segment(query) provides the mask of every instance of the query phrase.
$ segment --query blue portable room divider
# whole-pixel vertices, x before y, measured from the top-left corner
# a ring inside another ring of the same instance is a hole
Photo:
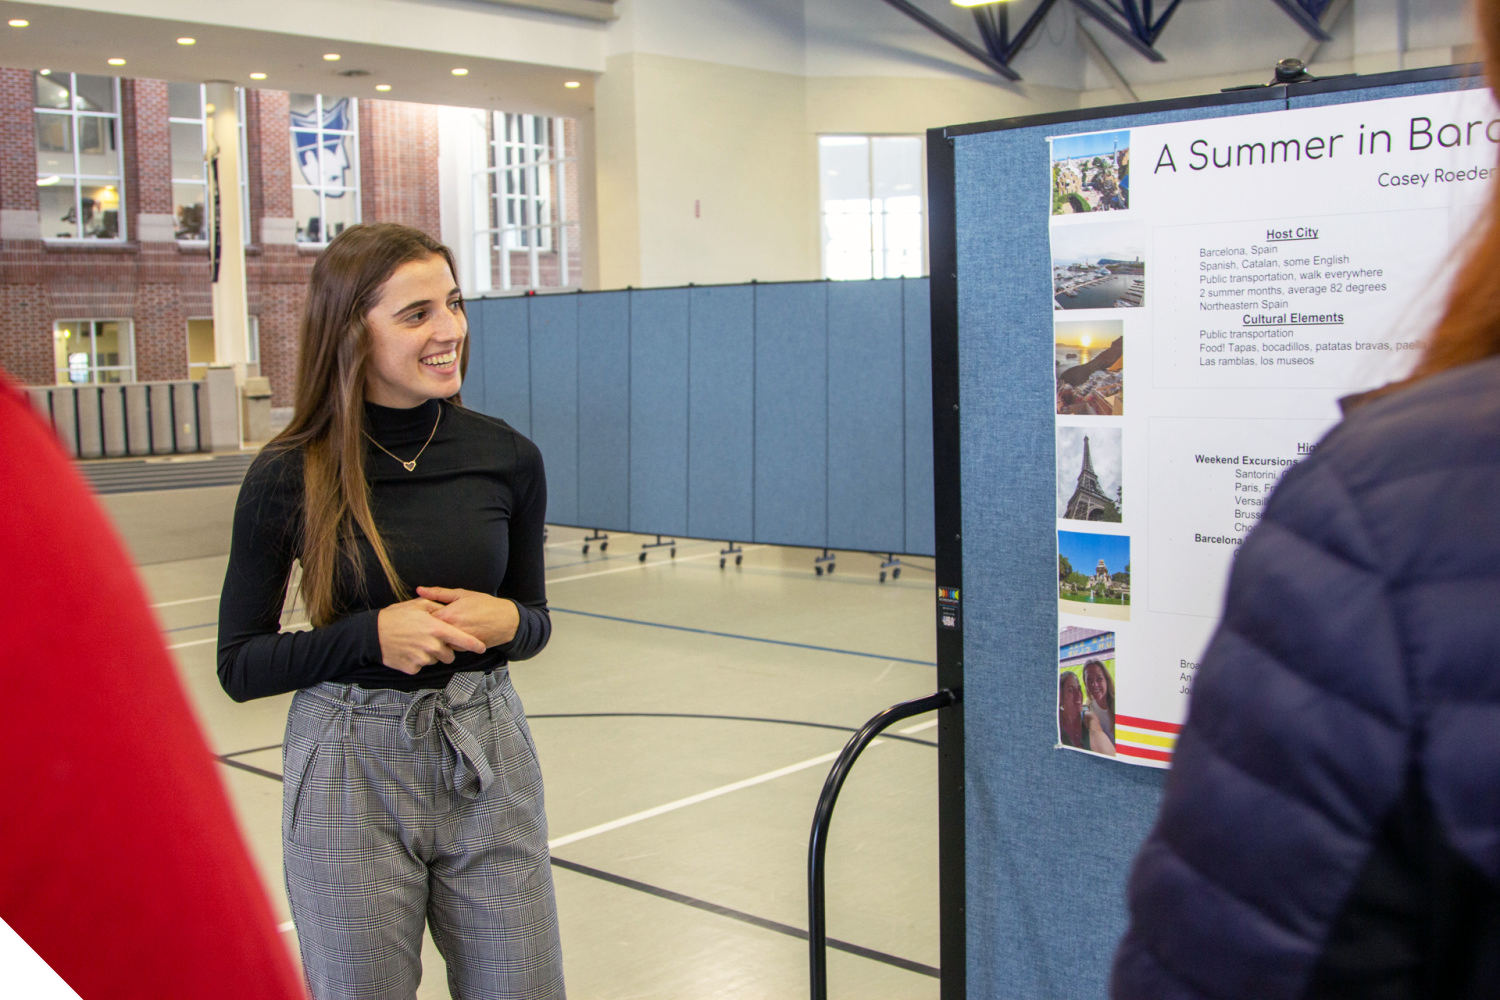
[[[463,395],[469,406],[504,419],[539,444],[547,467],[550,523],[611,531],[915,555],[932,555],[932,444],[929,300],[927,278],[686,287],[470,300],[470,364]]]

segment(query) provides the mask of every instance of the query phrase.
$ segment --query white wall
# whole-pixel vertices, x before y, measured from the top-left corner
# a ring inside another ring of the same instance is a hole
[[[1267,82],[1278,59],[1305,55],[1318,73],[1372,72],[1464,61],[1473,56],[1464,0],[1353,0],[1334,27],[1335,41],[1318,47],[1272,0],[1185,0],[1156,44],[1167,61],[1151,63],[1093,22],[1083,21],[1068,2],[1059,2],[1013,64],[1025,79],[1011,84],[881,0],[619,0],[620,19],[606,30],[607,65],[596,86],[599,279],[601,287],[819,278],[820,266],[815,137],[821,133],[915,133],[943,125],[1118,103],[1128,99],[1078,39],[1086,29],[1139,100],[1218,92],[1222,87]],[[928,11],[978,43],[971,13],[940,0],[916,0]],[[1017,30],[1034,5],[1021,1],[1011,16]]]

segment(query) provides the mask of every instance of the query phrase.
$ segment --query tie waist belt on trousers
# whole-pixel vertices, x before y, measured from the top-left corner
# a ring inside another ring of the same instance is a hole
[[[343,722],[342,738],[356,737],[356,724],[366,721],[398,722],[402,736],[415,746],[437,734],[448,752],[451,767],[445,768],[445,783],[453,791],[467,799],[478,799],[490,788],[496,777],[483,744],[470,724],[487,733],[494,717],[495,698],[504,704],[502,687],[508,684],[508,671],[503,667],[490,673],[463,672],[453,675],[445,688],[407,692],[388,689],[365,689],[355,685],[326,682],[299,692],[299,696],[312,697],[327,709]]]

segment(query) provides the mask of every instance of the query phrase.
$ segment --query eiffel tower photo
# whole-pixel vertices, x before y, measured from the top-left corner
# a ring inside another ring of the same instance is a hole
[[[1065,508],[1064,518],[1091,521],[1120,521],[1120,514],[1117,503],[1105,493],[1099,482],[1092,463],[1089,438],[1085,435],[1082,464],[1075,489]]]

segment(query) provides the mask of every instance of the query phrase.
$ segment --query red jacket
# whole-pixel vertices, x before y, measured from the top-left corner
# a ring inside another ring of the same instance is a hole
[[[207,746],[195,722],[131,564],[96,503],[50,432],[0,372],[0,579],[7,581],[8,595],[0,604],[0,697],[5,735],[0,742],[0,800],[6,804],[0,830],[0,916],[85,1000],[134,997],[287,1000],[305,995],[230,810]]]

